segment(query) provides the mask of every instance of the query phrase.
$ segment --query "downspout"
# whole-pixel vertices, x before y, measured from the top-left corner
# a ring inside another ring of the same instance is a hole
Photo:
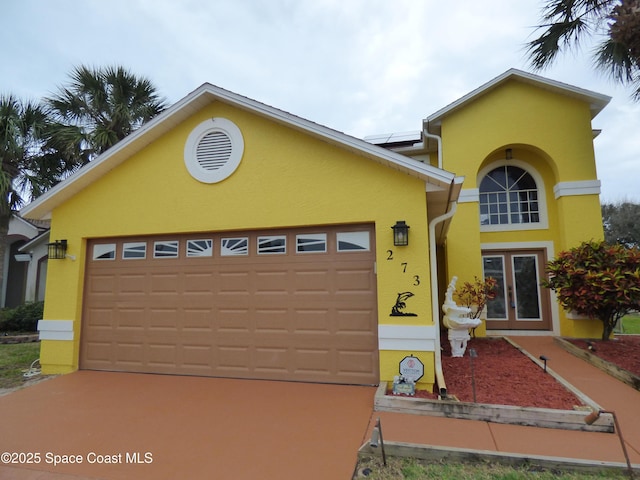
[[[450,218],[454,215],[457,209],[457,202],[453,202],[449,210],[444,214],[433,219],[429,224],[430,265],[431,275],[432,311],[432,315],[436,331],[435,338],[435,374],[440,396],[446,398],[446,384],[444,378],[442,367],[442,362],[440,338],[439,291],[438,282],[436,242],[435,230],[437,225]]]
[[[432,301],[432,315],[436,329],[435,348],[435,373],[441,397],[446,397],[446,384],[444,378],[442,367],[442,363],[440,337],[439,294],[437,270],[437,258],[435,234],[435,229],[438,224],[450,218],[454,215],[457,208],[457,202],[453,202],[449,210],[444,214],[432,220],[429,225],[430,259],[431,279]],[[427,128],[423,125],[423,135],[427,138],[435,139],[437,144],[438,168],[443,169],[442,138],[438,135],[432,134],[428,132]]]
[[[443,167],[442,150],[442,140],[440,136],[433,134],[429,133],[426,128],[423,128],[423,135],[428,138],[434,139],[437,141],[438,163],[438,168],[442,169]]]

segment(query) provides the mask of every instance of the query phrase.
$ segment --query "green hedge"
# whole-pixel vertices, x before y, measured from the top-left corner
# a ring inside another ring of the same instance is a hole
[[[43,313],[44,302],[29,302],[12,309],[5,309],[0,312],[0,332],[37,332],[37,322],[42,319]]]

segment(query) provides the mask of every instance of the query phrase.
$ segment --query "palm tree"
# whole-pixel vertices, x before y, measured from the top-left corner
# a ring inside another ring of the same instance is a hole
[[[55,183],[59,168],[50,168],[53,157],[43,155],[43,133],[46,127],[46,115],[41,106],[31,102],[22,102],[11,95],[0,97],[0,292],[2,291],[4,263],[9,223],[11,217],[23,204],[44,191]]]
[[[590,36],[602,36],[604,40],[595,48],[594,57],[596,67],[608,74],[619,83],[630,85],[634,90],[632,95],[635,100],[640,100],[640,0],[547,0],[542,15],[542,24],[537,27],[544,30],[540,36],[526,45],[532,67],[538,70],[549,66],[556,58],[558,53],[564,49],[579,46],[581,40]]]
[[[54,121],[50,131],[49,146],[58,151],[66,161],[79,167],[86,164],[98,155],[124,138],[166,108],[164,100],[160,98],[153,84],[147,78],[137,77],[123,67],[110,67],[98,69],[79,66],[72,71],[70,85],[61,88],[55,96],[45,99],[51,117]]]
[[[166,106],[149,80],[137,77],[122,67],[112,67],[101,69],[90,69],[81,65],[72,71],[70,84],[60,89],[57,95],[44,100],[44,106],[29,102],[21,102],[12,95],[0,97],[0,292],[2,291],[4,262],[9,222],[12,216],[22,205],[45,192],[64,178],[131,133],[163,110]]]

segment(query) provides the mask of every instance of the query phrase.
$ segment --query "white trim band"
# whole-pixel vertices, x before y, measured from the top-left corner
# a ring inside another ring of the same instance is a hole
[[[380,350],[428,352],[435,352],[435,340],[436,330],[435,326],[418,326],[378,325],[379,347]]]
[[[37,328],[39,332],[39,336],[40,340],[63,340],[68,341],[74,339],[73,322],[72,320],[39,320],[38,323]]]
[[[601,182],[598,180],[590,180],[586,181],[560,182],[554,186],[555,199],[565,196],[596,195],[601,194]]]
[[[474,188],[472,189],[462,189],[459,196],[458,203],[466,203],[479,202],[479,188]]]

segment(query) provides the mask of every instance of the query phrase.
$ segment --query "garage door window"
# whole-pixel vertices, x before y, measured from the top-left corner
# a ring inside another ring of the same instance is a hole
[[[327,235],[324,233],[320,233],[318,234],[301,234],[296,236],[296,250],[298,253],[319,252],[327,252]]]
[[[286,236],[282,235],[280,236],[259,236],[257,239],[258,244],[257,249],[258,254],[286,254]]]
[[[370,251],[370,243],[369,232],[365,231],[359,231],[357,232],[337,232],[337,248],[338,252],[357,251]]]
[[[239,237],[237,238],[223,238],[221,241],[221,249],[220,256],[244,256],[248,255],[248,237]]]
[[[113,242],[109,244],[98,244],[94,245],[93,252],[93,260],[115,260],[116,250],[116,246]]]
[[[146,259],[146,242],[132,242],[130,243],[123,243],[123,259]]]
[[[211,257],[213,254],[213,240],[209,239],[203,239],[201,240],[188,240],[186,246],[186,253],[187,257]]]
[[[177,241],[160,241],[154,243],[154,258],[177,258],[178,254],[179,242]]]

